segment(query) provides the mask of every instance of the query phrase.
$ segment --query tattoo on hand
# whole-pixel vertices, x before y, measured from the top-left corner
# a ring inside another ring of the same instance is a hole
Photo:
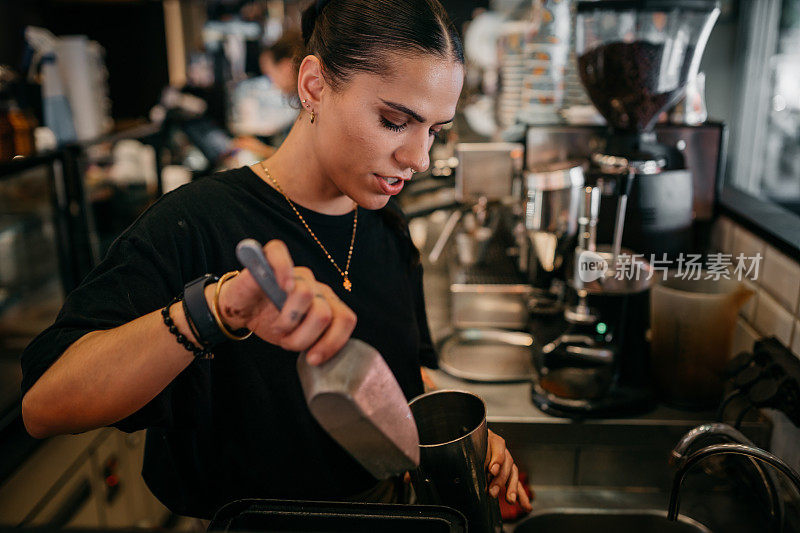
[[[300,317],[300,313],[296,310],[291,312],[290,317],[292,322],[296,322],[299,318]]]

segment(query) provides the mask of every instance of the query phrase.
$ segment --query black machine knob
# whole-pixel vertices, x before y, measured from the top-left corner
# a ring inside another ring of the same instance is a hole
[[[735,388],[740,389],[746,389],[753,385],[761,376],[764,370],[764,367],[755,364],[751,364],[738,373],[735,377],[733,381]]]
[[[724,374],[729,377],[733,377],[750,365],[754,360],[754,354],[747,352],[740,352],[725,365]]]
[[[786,378],[781,379],[773,377],[769,377],[760,380],[752,386],[748,394],[749,399],[756,407],[768,406],[774,404],[779,395]]]

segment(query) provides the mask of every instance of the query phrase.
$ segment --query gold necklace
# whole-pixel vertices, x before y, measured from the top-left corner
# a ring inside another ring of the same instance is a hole
[[[335,268],[343,276],[343,288],[349,292],[352,288],[352,284],[349,278],[349,268],[353,251],[355,235],[356,235],[358,206],[354,202],[354,217],[353,230],[346,263],[344,271],[339,267],[330,254],[311,229],[290,198],[286,194],[272,175],[262,161],[260,164],[267,176],[287,201],[303,225],[314,240],[320,247]]]

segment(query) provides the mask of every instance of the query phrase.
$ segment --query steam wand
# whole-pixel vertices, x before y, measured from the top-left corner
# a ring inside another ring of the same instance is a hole
[[[611,268],[616,269],[617,261],[621,251],[621,244],[624,227],[628,198],[630,194],[635,176],[634,167],[629,166],[627,176],[620,173],[618,184],[619,195],[618,200],[614,233],[612,248]]]
[[[580,256],[583,251],[596,252],[596,230],[599,214],[600,190],[596,187],[585,187],[583,201],[581,205],[581,214],[579,218],[579,242],[575,252],[573,281],[578,298],[576,306],[566,308],[564,312],[565,317],[569,322],[578,323],[594,323],[597,318],[587,304],[587,292],[584,287],[580,272],[581,264]]]

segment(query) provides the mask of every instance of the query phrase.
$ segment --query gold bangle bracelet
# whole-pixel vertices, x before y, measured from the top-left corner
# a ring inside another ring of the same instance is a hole
[[[233,332],[225,325],[221,318],[221,314],[219,304],[219,300],[222,284],[226,281],[238,275],[240,271],[236,270],[237,271],[231,271],[223,275],[216,284],[214,296],[213,300],[212,313],[219,328],[226,337],[232,340],[239,341],[247,339],[253,332],[249,330],[244,334],[239,333],[239,331]]]

